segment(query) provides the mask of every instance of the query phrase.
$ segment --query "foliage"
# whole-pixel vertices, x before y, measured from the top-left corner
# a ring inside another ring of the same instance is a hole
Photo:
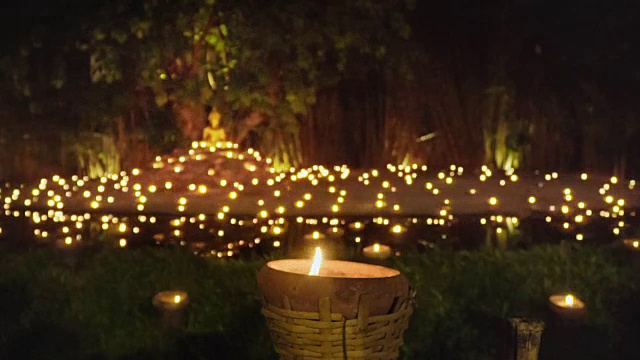
[[[34,129],[45,123],[58,132],[98,132],[118,139],[118,148],[130,148],[142,142],[155,144],[148,152],[164,151],[199,137],[205,125],[205,105],[219,107],[230,138],[271,156],[284,167],[302,162],[344,163],[365,168],[391,162],[424,162],[436,168],[454,163],[473,168],[485,163],[499,168],[520,168],[615,171],[623,175],[640,149],[633,139],[639,134],[638,105],[633,96],[639,88],[637,37],[632,36],[639,6],[617,0],[605,5],[595,0],[580,7],[548,1],[489,1],[470,4],[463,0],[440,2],[421,1],[363,0],[345,2],[228,0],[142,0],[130,1],[28,0],[12,5],[25,22],[4,32],[0,60],[0,91],[7,104],[0,105],[1,127]],[[122,150],[128,157],[141,152]],[[122,122],[127,124],[123,133],[119,129]],[[430,141],[416,142],[425,135]]]
[[[284,0],[267,2],[221,0],[175,1],[99,1],[92,7],[83,4],[69,23],[58,27],[46,23],[28,32],[19,50],[5,58],[16,91],[27,98],[33,108],[44,114],[52,114],[51,104],[60,103],[86,131],[102,131],[113,128],[119,117],[128,117],[131,111],[142,112],[147,119],[154,108],[171,111],[185,137],[198,140],[205,125],[205,105],[216,105],[222,110],[226,124],[240,143],[250,131],[265,139],[265,153],[289,164],[300,163],[300,150],[290,144],[299,142],[299,124],[316,102],[318,91],[336,86],[345,77],[364,77],[371,71],[386,71],[399,67],[403,62],[397,50],[410,33],[405,14],[413,6],[412,1],[360,1],[341,3]],[[79,96],[87,101],[72,103]],[[38,68],[46,68],[45,72],[37,73]]]
[[[240,261],[198,258],[186,251],[161,249],[121,249],[86,250],[75,267],[68,266],[61,253],[41,248],[24,252],[4,249],[0,257],[0,302],[6,316],[0,318],[0,354],[7,358],[41,358],[53,355],[57,358],[182,358],[228,358],[271,359],[275,357],[261,314],[255,276],[264,261],[260,259]],[[494,359],[499,339],[494,329],[499,320],[514,316],[527,316],[548,319],[545,311],[547,295],[570,289],[587,302],[589,309],[587,323],[570,329],[578,334],[584,334],[585,329],[597,329],[602,337],[591,343],[584,341],[574,348],[567,349],[551,338],[543,341],[542,350],[573,359],[584,350],[597,354],[602,347],[614,347],[619,351],[607,353],[606,358],[624,358],[622,343],[633,353],[633,339],[639,331],[638,324],[625,322],[624,316],[634,316],[639,283],[638,274],[630,270],[622,253],[616,250],[582,248],[569,255],[554,245],[518,251],[441,252],[409,255],[386,263],[405,273],[417,292],[415,312],[405,337],[404,359]],[[151,305],[151,298],[157,291],[176,288],[187,291],[191,298],[188,325],[184,333],[165,332],[158,325],[157,315]],[[546,331],[552,331],[555,325],[548,320]]]

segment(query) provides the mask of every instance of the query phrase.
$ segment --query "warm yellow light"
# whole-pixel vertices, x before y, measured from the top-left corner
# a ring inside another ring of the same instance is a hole
[[[573,307],[574,305],[575,298],[574,297],[572,294],[566,294],[564,300],[565,305],[569,307]]]
[[[402,225],[398,224],[396,225],[394,225],[391,230],[392,232],[398,234],[403,232],[404,231],[404,227]]]
[[[320,268],[322,261],[322,252],[320,247],[316,247],[314,256],[310,271],[309,270],[309,275],[314,276],[320,275],[319,274]]]
[[[179,295],[175,295],[173,299],[173,302],[176,304],[180,303],[182,300],[181,296]]]
[[[491,197],[489,200],[489,204],[493,206],[497,205],[498,201],[496,197]]]
[[[380,245],[379,243],[375,243],[373,246],[373,250],[375,253],[379,253],[380,251]]]
[[[534,196],[530,196],[528,199],[528,202],[531,204],[535,204],[536,202],[536,198]]]

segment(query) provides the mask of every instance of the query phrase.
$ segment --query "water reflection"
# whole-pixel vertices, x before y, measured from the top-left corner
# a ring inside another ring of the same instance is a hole
[[[10,242],[25,245],[54,246],[60,248],[94,245],[124,248],[148,246],[167,247],[185,247],[202,256],[228,257],[246,257],[280,252],[287,256],[307,256],[310,250],[320,245],[331,259],[361,254],[363,248],[376,244],[387,245],[395,256],[408,252],[425,252],[433,249],[470,250],[484,248],[525,248],[534,244],[553,243],[568,240],[592,244],[608,244],[625,237],[634,237],[639,226],[635,211],[630,211],[623,217],[596,216],[574,221],[568,227],[566,217],[535,213],[529,217],[521,219],[514,216],[500,215],[451,216],[445,213],[430,217],[287,217],[267,218],[246,216],[221,219],[213,215],[181,216],[155,215],[70,214],[51,210],[47,212],[15,211],[0,218],[0,237]]]

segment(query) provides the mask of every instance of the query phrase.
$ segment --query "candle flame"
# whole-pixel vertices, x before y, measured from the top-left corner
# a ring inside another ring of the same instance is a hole
[[[565,297],[564,302],[565,300],[565,305],[569,306],[567,307],[572,307],[574,304],[574,296],[571,294],[567,294]]]
[[[176,303],[177,304],[181,302],[181,300],[182,300],[180,295],[175,295],[173,300],[175,304]]]
[[[379,253],[380,251],[380,244],[376,243],[373,246],[373,250],[375,253]]]
[[[319,274],[320,268],[322,261],[322,252],[320,247],[316,247],[315,249],[315,253],[311,267],[309,274],[309,275],[316,276]]]
[[[640,241],[637,240],[632,242],[632,246],[635,248],[639,248],[640,244]]]

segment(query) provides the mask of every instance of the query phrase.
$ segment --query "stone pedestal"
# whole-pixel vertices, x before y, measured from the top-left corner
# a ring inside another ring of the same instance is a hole
[[[544,321],[539,320],[520,318],[511,318],[509,321],[513,335],[512,339],[513,349],[511,359],[518,360],[537,360],[538,357],[542,333],[544,329]]]

